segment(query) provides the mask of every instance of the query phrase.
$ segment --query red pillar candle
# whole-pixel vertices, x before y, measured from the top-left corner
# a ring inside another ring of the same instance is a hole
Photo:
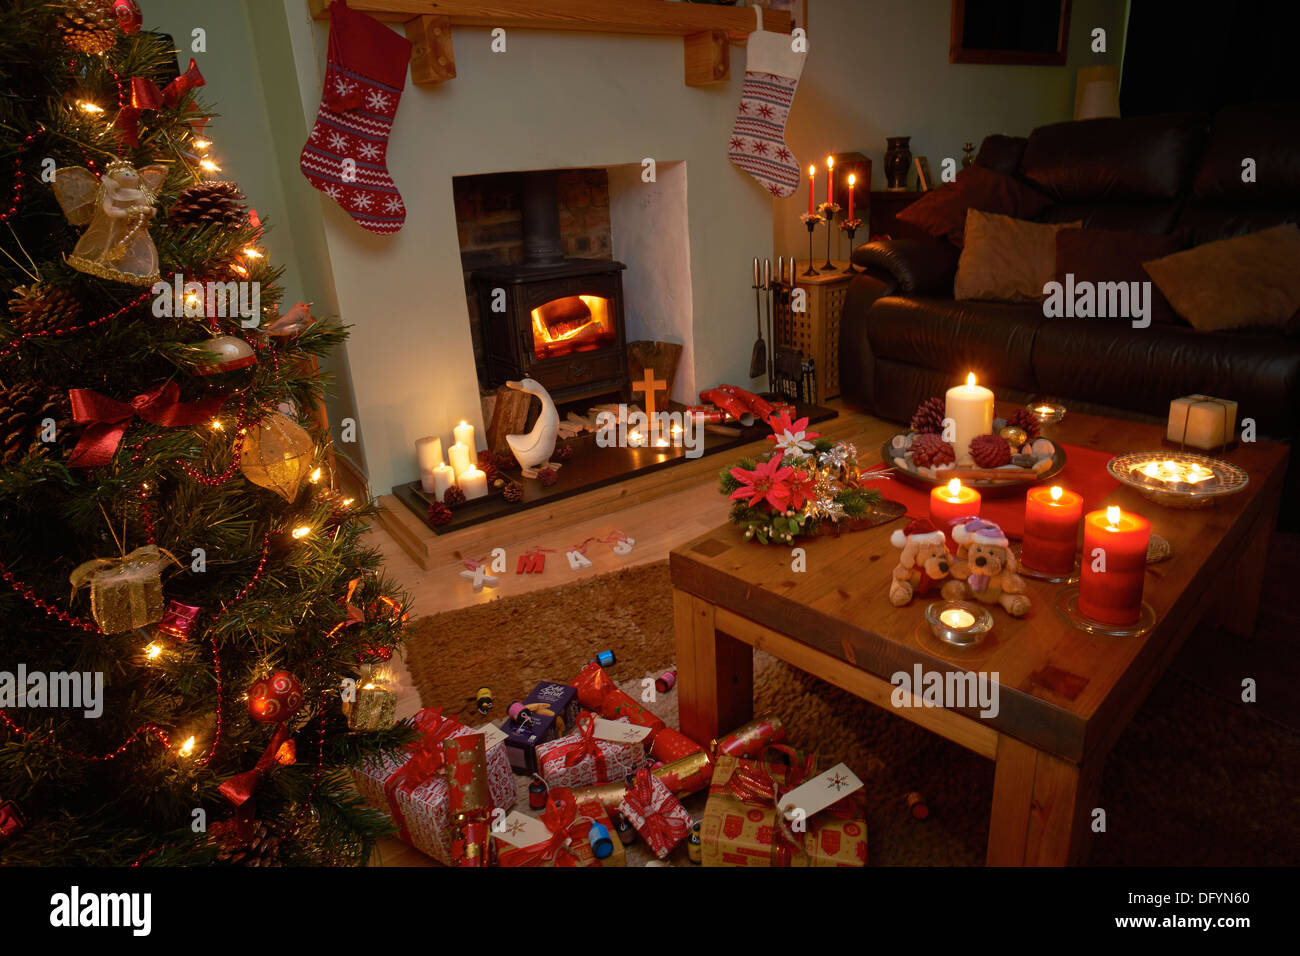
[[[1082,496],[1055,486],[1049,488],[1035,488],[1027,492],[1021,565],[1052,576],[1068,576],[1073,570],[1078,538],[1078,528],[1082,515]]]
[[[808,212],[810,215],[815,213],[815,196],[814,192],[815,182],[815,165],[810,165],[808,169],[809,179],[808,206]]]
[[[930,496],[930,518],[935,527],[943,531],[948,539],[950,549],[954,549],[949,522],[964,517],[979,515],[981,499],[980,492],[962,485],[959,479],[953,479],[946,485],[937,486],[932,489]]]
[[[1103,511],[1090,512],[1084,519],[1084,538],[1078,601],[1079,613],[1103,624],[1126,626],[1136,623],[1140,615],[1151,523],[1139,515],[1122,512],[1118,507],[1112,506]]]

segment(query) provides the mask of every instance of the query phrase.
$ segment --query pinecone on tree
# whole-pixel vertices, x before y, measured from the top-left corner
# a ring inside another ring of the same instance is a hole
[[[941,434],[946,410],[945,399],[938,397],[932,397],[922,402],[917,408],[910,422],[911,431],[920,434]]]
[[[247,221],[247,209],[242,200],[246,197],[237,185],[231,182],[203,182],[188,187],[180,192],[169,211],[168,220],[173,226],[198,226],[212,224],[233,227],[243,226]]]
[[[58,16],[57,27],[66,46],[76,51],[89,54],[100,54],[109,51],[115,45],[118,22],[114,9],[113,0],[70,0]]]
[[[256,820],[253,824],[253,833],[246,839],[240,837],[235,821],[220,821],[211,827],[210,834],[213,843],[219,846],[215,861],[226,865],[257,867],[269,867],[280,866],[280,847],[281,839],[264,821]]]
[[[38,284],[14,287],[8,307],[13,317],[12,324],[18,334],[28,333],[46,334],[71,328],[80,319],[81,305],[71,291],[65,288],[53,287]]]
[[[54,440],[51,444],[60,444],[72,427],[71,412],[65,395],[50,392],[41,382],[27,381],[14,386],[0,385],[0,466],[12,467],[22,460],[34,446],[49,447],[40,440],[44,421],[51,418],[54,423]]]
[[[1025,408],[1015,410],[1006,420],[1006,425],[1021,428],[1031,442],[1041,435],[1041,425],[1037,418]]]
[[[513,503],[521,500],[523,495],[523,488],[520,483],[513,481],[509,481],[504,485],[503,492],[503,497],[508,501]]]

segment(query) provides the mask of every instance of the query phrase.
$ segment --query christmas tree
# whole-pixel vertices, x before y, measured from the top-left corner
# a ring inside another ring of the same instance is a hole
[[[183,69],[168,38],[142,30],[135,0],[0,1],[0,286],[9,308],[0,307],[0,717],[0,862],[10,864],[362,863],[390,822],[360,801],[347,767],[410,739],[407,724],[360,731],[350,691],[363,694],[399,641],[406,600],[383,577],[378,554],[359,541],[371,503],[339,489],[335,455],[319,411],[325,386],[313,360],[340,346],[347,332],[298,306],[279,314],[279,270],[257,248],[263,228],[235,185],[221,180],[197,68]]]

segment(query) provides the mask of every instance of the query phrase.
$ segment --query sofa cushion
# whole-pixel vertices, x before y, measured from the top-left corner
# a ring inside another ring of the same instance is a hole
[[[1089,204],[1077,203],[1053,204],[1037,217],[1040,222],[1058,223],[1080,221],[1085,229],[1131,230],[1155,234],[1164,234],[1173,232],[1183,204],[1178,200]]]
[[[876,358],[947,371],[953,384],[963,381],[968,372],[975,372],[979,380],[1032,390],[1034,384],[1031,356],[1035,331],[1044,321],[1039,304],[1023,305],[985,302],[958,302],[946,297],[920,296],[887,296],[876,300],[867,314],[867,334],[872,353]]]
[[[1041,391],[1108,406],[1122,407],[1164,419],[1171,399],[1199,392],[1237,400],[1242,416],[1255,417],[1263,434],[1295,435],[1297,399],[1300,393],[1300,341],[1275,334],[1227,333],[1201,333],[1182,327],[1153,325],[1145,329],[1121,329],[1115,323],[1086,319],[1050,319],[1037,328],[1032,347],[1032,366]]]
[[[1080,226],[1078,222],[1070,224],[1040,224],[972,209],[967,214],[966,243],[961,254],[954,283],[954,298],[960,300],[974,299],[1013,302],[1042,300],[1044,285],[1052,280],[1055,270],[1056,234],[1063,229]]]
[[[974,164],[1009,176],[1014,174],[1018,168],[1028,140],[1023,137],[1014,137],[1001,134],[991,134],[984,139],[974,160]]]
[[[1021,161],[1020,177],[1056,202],[1091,204],[1151,200],[1173,200],[1190,187],[1206,127],[1206,119],[1188,113],[1128,118],[1109,118],[1059,123],[1037,128],[1031,133]]]
[[[980,166],[972,166],[959,171],[956,181],[930,191],[897,214],[897,220],[919,227],[935,238],[946,239],[958,246],[962,246],[967,213],[971,209],[995,213],[1020,219],[1033,219],[1049,205],[1047,198],[1009,176]]]
[[[1182,234],[1165,236],[1126,230],[1092,229],[1064,229],[1056,234],[1055,280],[1065,285],[1067,275],[1073,275],[1073,283],[1151,282],[1150,278],[1142,267],[1142,263],[1167,256],[1184,248],[1187,238]],[[1170,304],[1153,284],[1149,317],[1156,324],[1183,324]]]
[[[1209,243],[1142,264],[1144,268],[1180,316],[1200,332],[1221,331],[1250,326],[1283,329],[1300,308],[1300,228],[1291,223],[1244,236]]]

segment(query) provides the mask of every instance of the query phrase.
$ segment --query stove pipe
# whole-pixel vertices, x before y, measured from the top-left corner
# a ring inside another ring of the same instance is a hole
[[[531,266],[555,265],[565,260],[560,233],[557,179],[553,171],[524,172],[522,179],[522,213],[524,264]]]

